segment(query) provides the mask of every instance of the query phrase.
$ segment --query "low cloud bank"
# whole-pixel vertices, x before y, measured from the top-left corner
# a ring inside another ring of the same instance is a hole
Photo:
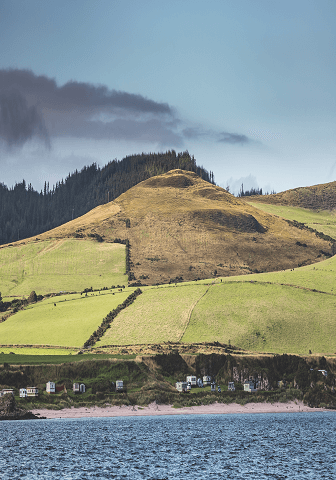
[[[242,134],[211,130],[201,126],[195,126],[178,118],[176,110],[167,103],[152,100],[140,95],[110,89],[106,86],[74,81],[70,81],[59,87],[55,80],[43,75],[35,75],[31,70],[13,69],[1,69],[0,74],[0,139],[7,148],[21,147],[31,139],[40,139],[50,148],[52,138],[64,136],[99,140],[104,139],[150,143],[157,146],[183,147],[188,140],[207,140],[230,144],[245,144],[251,140]]]

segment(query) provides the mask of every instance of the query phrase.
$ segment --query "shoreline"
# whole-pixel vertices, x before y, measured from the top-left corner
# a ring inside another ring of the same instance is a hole
[[[217,403],[206,405],[176,408],[170,405],[152,403],[147,406],[112,406],[107,404],[105,407],[73,407],[60,410],[38,409],[31,410],[32,414],[50,419],[55,419],[115,417],[177,415],[228,414],[286,413],[317,412],[323,412],[334,411],[324,408],[312,408],[304,405],[302,401],[292,401],[287,403],[282,403],[278,402],[274,403],[248,403],[243,406],[236,403],[227,404]]]

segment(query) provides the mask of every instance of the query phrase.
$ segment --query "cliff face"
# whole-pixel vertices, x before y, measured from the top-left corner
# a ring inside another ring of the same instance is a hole
[[[39,418],[32,413],[21,409],[17,407],[14,396],[11,394],[6,394],[0,398],[0,420],[16,420],[33,419],[37,419]]]

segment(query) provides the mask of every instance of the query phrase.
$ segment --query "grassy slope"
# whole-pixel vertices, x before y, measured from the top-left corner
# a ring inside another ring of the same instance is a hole
[[[335,333],[335,316],[336,298],[325,294],[315,293],[306,290],[278,285],[245,283],[232,283],[216,284],[210,288],[207,295],[201,299],[194,310],[189,325],[181,341],[188,343],[199,341],[211,342],[216,340],[225,343],[231,343],[245,349],[266,352],[308,354],[309,349],[315,352],[332,353],[336,350]]]
[[[250,204],[263,211],[290,220],[295,220],[323,233],[331,237],[336,239],[336,211],[316,210],[311,210],[304,208],[263,203],[246,200]]]
[[[0,249],[0,291],[3,296],[17,296],[28,295],[33,290],[40,294],[63,291],[80,291],[87,287],[99,288],[120,284],[126,284],[127,280],[125,273],[125,246],[120,244],[100,243],[89,240],[63,239],[59,240],[49,240],[16,245],[15,247],[8,246]]]
[[[70,295],[50,298],[29,306],[0,324],[0,342],[4,345],[47,345],[81,347],[100,324],[109,311],[115,308],[125,300],[133,289],[127,289],[122,292],[118,292],[113,295],[111,293],[91,294],[87,297],[79,295]]]
[[[131,307],[123,311],[115,320],[112,327],[97,345],[158,343],[166,341],[199,342],[219,341],[225,343],[231,343],[239,347],[264,352],[308,354],[309,350],[318,353],[334,353],[336,349],[334,332],[336,328],[336,256],[315,265],[282,272],[247,275],[235,277],[216,279],[216,285],[204,280],[196,283],[177,284],[176,288],[169,286],[147,288]],[[180,333],[185,327],[185,312],[192,310],[191,319],[182,337]],[[313,288],[327,293],[313,292]]]
[[[144,293],[138,297],[134,303],[125,310],[120,313],[97,346],[110,345],[119,345],[145,343],[161,343],[170,341],[177,342],[180,340],[188,323],[191,312],[194,305],[205,293],[208,287],[205,285],[191,285],[187,286],[179,285],[177,288],[168,286],[164,287],[145,289]]]

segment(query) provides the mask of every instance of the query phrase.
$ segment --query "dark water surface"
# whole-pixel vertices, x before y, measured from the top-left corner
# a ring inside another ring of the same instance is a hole
[[[223,479],[308,479],[336,479],[336,412],[317,412],[312,413],[167,416],[157,417],[140,417],[98,418],[26,421],[0,421],[0,479],[7,479],[146,479]]]

